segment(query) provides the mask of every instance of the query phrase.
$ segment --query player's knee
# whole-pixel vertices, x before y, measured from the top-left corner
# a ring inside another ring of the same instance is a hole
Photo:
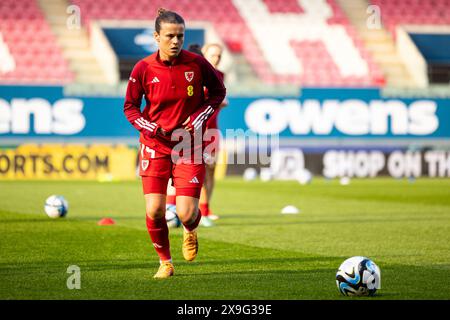
[[[165,207],[161,206],[151,206],[151,205],[146,207],[146,213],[149,218],[153,219],[157,219],[162,218],[165,214]]]
[[[183,205],[183,206],[179,208],[177,206],[177,213],[181,221],[188,224],[196,220],[198,208],[195,204],[190,204],[188,205]]]

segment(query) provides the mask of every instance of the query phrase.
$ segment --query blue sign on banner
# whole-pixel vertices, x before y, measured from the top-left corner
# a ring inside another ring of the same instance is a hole
[[[123,113],[123,107],[124,99],[118,98],[80,97],[68,97],[63,95],[62,87],[26,87],[0,86],[0,137],[17,138],[41,137],[46,138],[124,138],[138,135],[136,129],[130,125]]]
[[[284,138],[353,138],[364,139],[381,138],[385,139],[406,138],[413,140],[419,138],[450,139],[450,99],[398,99],[382,98],[377,90],[333,89],[304,89],[299,99],[274,97],[228,98],[229,106],[222,110],[219,117],[220,128],[225,135],[225,129],[239,129],[250,130],[261,135],[277,134]],[[62,87],[34,87],[0,86],[0,142],[5,143],[12,138],[16,141],[22,139],[35,138],[96,139],[128,139],[137,137],[137,130],[129,124],[123,113],[124,98],[76,97],[63,96]]]
[[[450,34],[442,33],[410,33],[409,35],[416,46],[427,62],[433,63],[448,64],[450,63],[450,54],[449,50],[443,50],[443,48],[450,48]]]
[[[119,58],[138,60],[143,58],[158,50],[158,46],[153,36],[154,30],[153,28],[116,28],[104,27],[103,30],[114,51]],[[197,44],[203,47],[205,34],[204,29],[187,28],[185,32],[184,46],[185,50],[190,44]]]

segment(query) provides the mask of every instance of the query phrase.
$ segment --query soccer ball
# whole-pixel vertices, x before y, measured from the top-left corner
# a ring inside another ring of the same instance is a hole
[[[375,294],[376,290],[381,288],[381,272],[378,266],[373,261],[366,257],[360,256],[355,256],[344,261],[340,266],[336,274],[336,283],[339,290],[343,295],[350,296],[372,296]]]
[[[181,222],[176,212],[176,206],[174,205],[167,205],[166,207],[166,211],[165,216],[167,224],[169,228],[177,228],[181,226]]]
[[[51,196],[47,198],[45,204],[44,208],[47,215],[51,218],[57,218],[64,217],[67,215],[68,209],[68,203],[66,199],[62,196],[60,195],[51,195]]]

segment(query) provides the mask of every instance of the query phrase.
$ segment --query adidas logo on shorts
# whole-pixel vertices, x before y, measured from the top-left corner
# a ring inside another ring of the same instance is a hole
[[[199,179],[198,181],[197,177],[195,177],[188,182],[191,183],[198,184],[199,183]]]

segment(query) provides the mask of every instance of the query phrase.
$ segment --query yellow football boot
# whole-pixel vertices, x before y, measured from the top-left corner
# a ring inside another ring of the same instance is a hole
[[[190,261],[194,260],[196,258],[198,250],[198,244],[197,233],[195,230],[190,232],[184,230],[183,235],[183,244],[182,249],[183,255],[185,260]]]
[[[157,273],[155,274],[153,278],[158,279],[163,279],[171,277],[174,273],[174,269],[173,265],[170,261],[166,261],[161,263]]]

